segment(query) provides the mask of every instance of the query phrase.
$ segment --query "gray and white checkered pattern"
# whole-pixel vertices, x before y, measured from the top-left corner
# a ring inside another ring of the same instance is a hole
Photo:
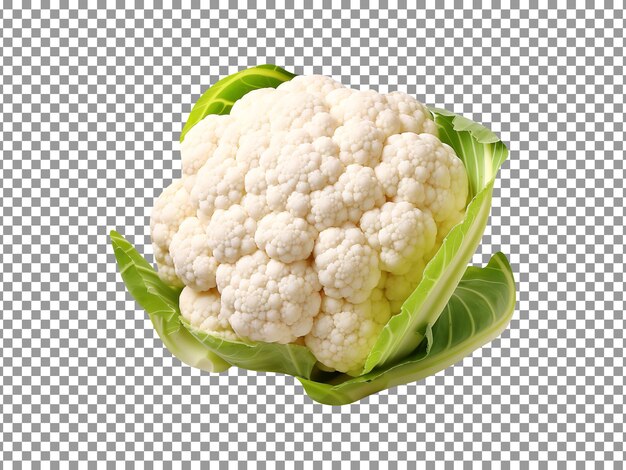
[[[127,469],[144,462],[240,462],[239,468],[265,467],[275,462],[305,462],[316,468],[368,467],[369,461],[403,467],[499,462],[516,467],[543,467],[555,460],[568,469],[584,462],[613,462],[616,469],[625,460],[624,403],[624,1],[586,2],[587,8],[552,1],[550,8],[496,9],[497,3],[432,2],[429,9],[374,5],[324,2],[325,9],[295,9],[271,0],[218,8],[218,3],[193,1],[181,10],[164,1],[105,2],[77,9],[65,2],[25,1],[21,10],[7,0],[0,11],[2,44],[1,124],[2,176],[2,282],[0,468],[13,462],[75,462],[127,462]],[[509,329],[499,339],[436,376],[372,396],[350,406],[335,408],[312,403],[293,378],[232,369],[219,375],[204,374],[173,359],[122,284],[108,243],[107,230],[117,228],[150,257],[148,213],[156,195],[180,172],[177,138],[191,105],[208,85],[236,70],[261,63],[275,63],[301,74],[324,73],[354,86],[405,90],[427,103],[458,112],[492,127],[509,146],[512,155],[500,173],[490,224],[474,262],[483,264],[498,249],[509,254],[519,286],[518,308]]]

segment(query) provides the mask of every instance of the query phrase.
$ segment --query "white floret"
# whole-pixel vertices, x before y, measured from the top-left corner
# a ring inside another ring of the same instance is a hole
[[[354,375],[360,374],[366,359],[378,335],[388,320],[390,315],[389,306],[380,289],[376,289],[366,301],[356,304],[324,296],[320,313],[315,319],[312,330],[305,338],[305,343],[319,361],[328,368]]]
[[[321,287],[314,269],[305,261],[300,261],[289,264],[285,264],[267,257],[263,251],[258,251],[251,255],[241,258],[235,265],[234,269],[225,268],[223,274],[218,269],[218,281],[221,286],[222,302],[220,318],[228,321],[239,336],[255,341],[289,343],[306,334],[311,330],[314,317],[318,314],[321,300],[319,292]]]
[[[182,286],[183,284],[176,274],[174,264],[169,252],[170,245],[175,234],[186,217],[194,215],[195,207],[190,203],[189,194],[185,188],[183,180],[177,180],[164,190],[156,201],[151,214],[151,235],[155,260],[157,264],[159,277],[166,283],[175,286]]]
[[[216,209],[228,209],[231,205],[240,203],[244,193],[244,176],[243,169],[237,165],[234,159],[220,160],[211,157],[205,164],[198,173],[191,194],[191,200],[197,208],[197,216],[204,224],[208,222]]]
[[[395,91],[385,95],[390,108],[398,113],[401,123],[401,127],[400,132],[410,132],[418,134],[423,133],[429,133],[437,136],[437,127],[430,113],[427,108],[413,97],[405,93],[399,91]]]
[[[207,116],[195,125],[187,132],[181,145],[181,151],[182,169],[184,175],[191,175],[196,174],[209,158],[211,158],[217,148],[224,131],[231,121],[231,117],[227,115],[216,115],[212,114]]]
[[[343,225],[347,220],[357,224],[364,212],[380,206],[386,201],[383,190],[372,168],[354,164],[348,166],[335,185],[325,187],[321,190],[312,192],[310,196],[302,205],[309,213],[303,213],[301,217],[307,217],[308,222],[320,231],[330,227],[337,227]],[[295,193],[289,198],[296,198]]]
[[[269,213],[270,213],[270,209],[267,206],[266,198],[264,193],[260,194],[260,195],[249,193],[242,198],[241,205],[249,215],[252,218],[257,221],[259,220]]]
[[[386,137],[399,132],[402,125],[399,113],[391,108],[385,96],[373,90],[364,90],[351,93],[330,108],[330,112],[337,120],[344,123],[353,119],[360,120],[370,120]]]
[[[310,93],[292,92],[277,92],[275,96],[276,100],[271,108],[270,121],[270,127],[272,132],[288,131],[295,129],[302,129],[305,124],[311,121],[316,114],[330,111],[322,97]]]
[[[221,294],[227,285],[228,286],[234,274],[235,264],[221,263],[218,267],[216,271],[216,281],[217,289]]]
[[[377,179],[373,169],[356,164],[352,164],[347,167],[345,171],[340,177],[336,185],[337,190],[341,193],[343,203],[346,208],[348,216],[348,220],[354,223],[358,223],[363,213],[376,207],[380,207],[386,201],[383,189],[380,183]]]
[[[384,142],[386,137],[382,131],[376,127],[374,123],[368,120],[351,119],[336,129],[333,136],[333,140],[338,146],[340,150],[339,157],[344,165],[349,165],[354,163],[365,166],[375,167],[380,161]]]
[[[441,223],[463,211],[467,203],[468,185],[466,172],[462,162],[455,154],[452,148],[442,142],[435,136],[428,134],[403,133],[389,138],[383,150],[382,160],[375,170],[378,178],[384,187],[386,195],[394,201],[407,201],[422,210],[429,211],[437,223]]]
[[[219,293],[213,289],[208,291],[198,292],[189,287],[185,287],[182,291],[179,297],[179,306],[182,317],[186,320],[194,327],[209,334],[230,340],[237,340],[237,336],[226,320],[219,320],[219,314],[221,306],[221,301]]]
[[[244,182],[245,194],[242,200],[241,204],[249,215],[257,221],[271,211],[267,205],[266,195],[267,185],[265,178],[265,170],[259,166],[251,169],[246,173]]]
[[[184,284],[198,291],[204,291],[216,286],[215,275],[218,264],[217,260],[212,256],[211,250],[207,242],[207,238],[204,227],[196,217],[189,217],[183,221],[171,242],[169,249],[174,266],[176,274]]]
[[[270,136],[266,131],[262,130],[254,132],[246,133],[240,137],[235,155],[235,159],[239,167],[240,167],[246,172],[259,166],[259,161],[262,154],[270,145]]]
[[[262,152],[259,161],[259,166],[263,169],[267,170],[276,167],[281,154],[288,155],[295,151],[301,144],[308,144],[316,140],[310,134],[302,128],[296,129],[279,131],[270,133],[270,144],[268,148]]]
[[[365,301],[379,282],[381,272],[378,266],[378,253],[369,246],[363,233],[359,228],[351,225],[347,225],[341,228],[335,227],[324,230],[319,235],[314,248],[315,266],[320,282],[324,288],[324,292],[327,296],[335,298],[345,298],[350,302],[357,303]]]
[[[429,212],[422,211],[405,202],[387,202],[379,209],[374,209],[365,213],[361,219],[360,226],[367,238],[369,244],[375,249],[380,251],[381,268],[393,274],[401,275],[409,271],[413,262],[429,257],[432,253],[436,238],[437,228],[435,223]]]
[[[307,122],[302,129],[309,135],[312,140],[322,137],[332,137],[339,125],[339,123],[329,112],[322,112],[314,116],[311,121]]]
[[[310,211],[307,215],[307,221],[314,226],[317,231],[320,232],[327,228],[341,226],[348,220],[348,211],[344,204],[341,192],[334,186],[328,186],[319,191],[314,191],[310,196]]]
[[[300,216],[309,206],[306,198],[314,191],[320,190],[336,182],[344,169],[337,156],[338,149],[329,137],[320,137],[313,142],[301,144],[293,149],[288,153],[282,152],[279,157],[275,167],[266,169],[265,177],[267,185],[266,196],[268,207],[274,211],[283,211],[289,207],[295,207],[294,216]],[[298,199],[296,204],[289,204],[289,200],[292,195]]]
[[[223,129],[223,133],[211,158],[216,162],[220,162],[226,160],[234,160],[237,153],[242,132],[238,122],[233,120]]]
[[[220,263],[234,263],[243,256],[254,252],[257,248],[254,240],[254,236],[256,229],[256,221],[248,215],[243,207],[239,205],[234,205],[225,210],[217,209],[206,228],[207,244],[212,251],[214,257]]]
[[[288,196],[285,206],[286,211],[290,213],[293,217],[300,218],[305,218],[309,213],[311,209],[311,195],[307,193],[303,193],[295,191]]]
[[[279,92],[300,93],[306,93],[316,95],[323,98],[335,89],[342,88],[342,84],[329,77],[322,75],[299,75],[288,81],[281,84],[277,89]]]
[[[352,94],[357,93],[357,90],[345,87],[340,87],[333,90],[327,94],[324,98],[327,105],[330,109],[336,108],[335,115],[342,120],[340,121],[344,123],[343,115],[337,111],[343,102],[349,98]]]
[[[286,263],[290,263],[308,258],[312,252],[317,232],[304,219],[295,217],[288,212],[281,212],[279,213],[271,213],[267,215],[259,221],[255,236],[255,241],[260,250],[264,250],[270,258]]]
[[[269,147],[262,151],[258,162],[259,166],[251,168],[245,176],[245,188],[246,194],[242,200],[242,204],[254,220],[259,220],[273,210],[280,211],[287,209],[296,217],[305,217],[310,209],[309,194],[294,192],[290,183],[280,184],[277,179],[282,170],[277,169],[282,166],[279,161],[289,160],[290,156],[297,154],[304,160],[303,164],[311,166],[310,162],[306,162],[305,150],[313,148],[318,154],[322,152],[329,157],[333,157],[333,148],[325,142],[331,139],[315,139],[308,133],[301,129],[288,132],[284,131],[272,134]],[[295,178],[306,177],[292,161],[291,166],[295,185]],[[270,193],[272,204],[268,204],[268,180],[274,183]]]
[[[252,90],[236,101],[229,113],[238,124],[239,129],[245,133],[254,133],[258,131],[265,133],[269,133],[270,119],[270,110],[276,99],[277,90],[270,88],[263,88]]]

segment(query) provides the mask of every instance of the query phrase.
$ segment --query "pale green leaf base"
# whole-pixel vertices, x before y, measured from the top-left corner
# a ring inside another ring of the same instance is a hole
[[[305,378],[310,378],[315,365],[317,361],[308,348],[295,344],[285,344],[254,342],[231,341],[208,334],[189,325],[186,321],[182,320],[183,324],[198,341],[229,363],[238,367],[251,370],[269,372],[278,372]]]

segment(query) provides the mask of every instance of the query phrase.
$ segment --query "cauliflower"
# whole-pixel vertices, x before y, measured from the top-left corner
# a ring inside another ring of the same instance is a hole
[[[161,278],[172,286],[185,286],[180,297],[180,314],[196,328],[223,338],[274,343],[305,344],[324,368],[357,374],[390,315],[395,314],[420,281],[424,269],[451,228],[462,219],[468,197],[468,183],[465,168],[452,149],[437,138],[437,128],[426,107],[405,93],[382,94],[372,90],[354,91],[329,78],[315,75],[297,77],[275,88],[253,90],[235,103],[229,115],[209,115],[189,130],[181,146],[183,175],[158,198],[152,212],[151,231],[155,257]]]

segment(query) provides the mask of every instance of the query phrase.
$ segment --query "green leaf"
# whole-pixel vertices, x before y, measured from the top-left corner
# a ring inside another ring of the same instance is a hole
[[[470,203],[467,208],[464,220],[452,229],[444,241],[441,247],[425,269],[422,280],[403,305],[399,314],[392,317],[381,332],[367,359],[363,372],[366,373],[378,367],[389,366],[411,353],[422,343],[429,324],[434,324],[454,291],[481,239],[489,216],[494,181],[498,170],[507,157],[508,153],[505,145],[500,141],[493,142],[491,131],[476,123],[467,124],[466,119],[444,110],[431,109],[439,130],[440,139],[452,147],[465,166],[468,174]]]
[[[195,104],[181,133],[180,140],[182,142],[186,133],[196,124],[209,114],[228,114],[236,101],[252,90],[263,88],[276,87],[282,83],[292,79],[295,75],[275,65],[266,64],[243,70],[219,80],[202,95]]]
[[[238,367],[251,370],[269,372],[277,372],[309,379],[316,363],[316,359],[307,347],[294,344],[285,344],[254,342],[232,341],[208,334],[193,327],[183,319],[181,319],[184,326],[188,328],[192,335],[212,351],[229,363]]]
[[[515,283],[510,266],[504,254],[496,253],[485,268],[469,267],[434,325],[428,325],[425,332],[426,340],[412,353],[391,367],[374,370],[362,376],[351,378],[344,374],[326,382],[320,382],[299,378],[308,395],[314,400],[324,404],[339,405],[351,403],[379,391],[420,380],[436,373],[459,361],[498,336],[507,326],[512,316],[515,306]]]
[[[435,108],[430,108],[439,130],[439,138],[453,148],[466,167],[469,183],[470,197],[474,196],[494,181],[498,171],[508,156],[508,151],[506,147],[493,132],[478,123],[473,122],[465,118],[446,111]]]
[[[452,124],[455,131],[468,131],[478,143],[495,143],[500,141],[499,137],[489,129],[478,123],[444,109],[431,107],[430,109],[432,113],[440,116],[451,117],[453,118]]]
[[[174,289],[163,283],[156,272],[152,267],[122,235],[115,231],[111,231],[110,236],[115,255],[122,278],[128,290],[141,307],[145,309],[164,344],[173,355],[183,362],[194,367],[211,372],[220,372],[228,369],[230,365],[200,342],[185,328],[181,327],[178,300],[180,289]]]

